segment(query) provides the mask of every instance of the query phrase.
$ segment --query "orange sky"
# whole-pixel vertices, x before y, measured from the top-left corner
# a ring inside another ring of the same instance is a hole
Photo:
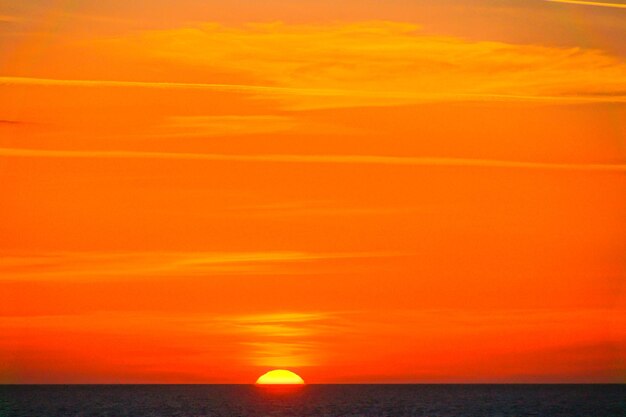
[[[0,383],[178,383],[251,383],[271,368],[291,369],[311,383],[362,382],[624,382],[626,345],[626,123],[626,9],[624,3],[527,0],[424,1],[322,0],[272,1],[142,0],[138,1],[0,0],[0,239]]]

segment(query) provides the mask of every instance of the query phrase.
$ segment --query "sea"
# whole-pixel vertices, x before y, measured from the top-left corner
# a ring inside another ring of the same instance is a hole
[[[415,416],[443,417],[458,416],[509,416],[626,417],[626,384],[563,385],[421,385],[311,385],[282,389],[249,385],[0,385],[0,417],[180,417],[293,416],[302,417],[311,416],[338,417],[359,416],[392,417]]]

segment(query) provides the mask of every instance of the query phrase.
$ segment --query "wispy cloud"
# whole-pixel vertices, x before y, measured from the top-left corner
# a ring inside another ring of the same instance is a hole
[[[296,367],[314,365],[319,365],[322,358],[320,357],[321,335],[330,334],[341,330],[337,313],[321,312],[283,312],[278,313],[235,316],[228,316],[223,319],[228,328],[243,337],[242,345],[246,348],[248,360],[256,366],[279,367]]]
[[[231,91],[302,94],[308,92],[312,93],[317,92],[322,95],[335,93],[335,91],[325,90],[294,89],[290,88],[234,84],[206,83],[161,82],[122,81],[108,80],[88,80],[66,79],[32,78],[34,77],[9,77],[5,76],[0,78],[0,85],[27,85],[50,86],[91,87],[118,87],[141,88],[162,88],[201,89]]]
[[[141,159],[185,160],[242,162],[259,163],[295,163],[393,165],[422,166],[436,166],[503,169],[524,169],[570,171],[626,172],[626,164],[579,164],[532,162],[478,159],[450,158],[388,156],[364,155],[306,155],[284,154],[267,154],[253,155],[231,154],[179,153],[122,151],[85,151],[51,150],[14,148],[0,148],[0,157],[70,158],[87,158],[120,159],[134,158]]]
[[[261,336],[284,337],[299,337],[311,335],[320,327],[314,327],[310,324],[318,324],[332,317],[327,313],[307,313],[298,312],[296,313],[281,313],[249,315],[238,316],[230,319],[230,322],[238,331],[255,334]]]
[[[244,74],[264,85],[272,85],[264,93],[289,92],[291,96],[285,97],[293,107],[321,107],[393,104],[426,100],[576,100],[623,101],[623,86],[626,80],[626,62],[597,50],[529,45],[508,44],[503,42],[471,41],[449,36],[434,36],[423,33],[417,25],[381,21],[328,25],[250,24],[236,27],[208,24],[187,28],[145,31],[125,38],[94,41],[98,48],[148,60],[164,61],[181,68],[200,67],[232,74]]]
[[[22,85],[90,88],[101,87],[127,88],[176,89],[187,89],[239,93],[282,100],[288,108],[299,110],[313,108],[340,107],[358,105],[374,105],[378,106],[430,102],[444,102],[448,101],[461,102],[490,101],[519,102],[584,103],[612,102],[617,103],[626,102],[626,94],[621,90],[602,92],[575,92],[563,94],[492,92],[448,92],[441,90],[431,92],[424,90],[419,91],[347,89],[331,88],[303,88],[257,85],[168,82],[150,82],[103,80],[56,79],[25,77],[0,77],[0,86]]]
[[[357,129],[348,127],[315,122],[298,117],[293,114],[283,115],[237,115],[173,116],[169,117],[162,123],[149,129],[144,136],[161,138],[198,137],[207,137],[262,134],[271,133],[303,132],[307,134],[317,134],[345,132],[353,132]]]
[[[280,132],[291,130],[299,126],[299,122],[294,117],[273,115],[231,115],[221,116],[214,115],[210,116],[175,116],[171,117],[163,124],[159,127],[159,131],[166,134],[188,136],[217,136],[251,134]]]
[[[317,261],[347,257],[372,256],[374,254],[330,254],[280,251],[268,252],[97,252],[64,252],[29,255],[9,255],[0,257],[0,280],[28,279],[35,280],[77,280],[98,278],[105,279],[148,279],[156,277],[170,277],[238,274],[279,273],[286,270],[288,265],[297,265],[303,262],[308,263]],[[294,267],[289,270],[294,274]]]
[[[10,15],[0,15],[0,23],[13,23],[22,21],[23,19],[19,17]]]
[[[319,345],[315,343],[308,343],[300,341],[292,342],[286,342],[248,342],[243,345],[251,350],[247,355],[248,359],[253,365],[272,368],[288,368],[301,367],[315,365],[320,365],[319,354]]]
[[[165,364],[173,364],[206,382],[206,369],[225,371],[238,364],[255,367],[295,367],[316,366],[328,372],[328,382],[342,382],[341,369],[361,369],[391,379],[397,378],[409,382],[492,381],[496,378],[510,382],[512,377],[520,382],[541,381],[563,381],[573,374],[585,375],[594,370],[612,371],[598,380],[617,382],[620,357],[626,342],[624,309],[577,309],[469,310],[440,310],[332,312],[309,310],[240,315],[236,314],[220,316],[203,312],[171,313],[151,311],[101,311],[82,314],[11,316],[0,317],[4,337],[0,338],[0,350],[10,357],[21,358],[21,363],[7,363],[17,370],[30,362],[28,352],[39,352],[47,358],[39,365],[50,374],[50,358],[71,358],[70,367],[78,360],[102,364],[120,378],[120,369],[134,368],[147,376],[155,376],[154,370]],[[552,379],[545,371],[548,362],[560,375]],[[375,382],[357,372],[359,382]]]
[[[578,5],[593,6],[601,7],[618,8],[626,9],[626,4],[607,2],[581,1],[583,0],[545,0],[545,1],[557,3],[561,3]]]
[[[7,352],[16,351],[23,352],[34,349],[66,352],[73,356],[81,356],[81,345],[63,343],[64,338],[52,337],[44,348],[29,336],[36,333],[40,338],[49,335],[72,335],[74,341],[79,340],[88,345],[96,338],[103,344],[115,342],[102,352],[90,351],[90,355],[101,355],[104,362],[117,361],[110,351],[121,351],[119,357],[125,358],[122,362],[131,363],[147,371],[162,361],[177,361],[184,358],[186,364],[192,369],[204,369],[208,365],[215,367],[221,362],[236,363],[257,367],[295,367],[320,365],[327,354],[322,349],[327,338],[338,332],[345,332],[346,321],[342,313],[328,312],[302,311],[241,315],[217,315],[200,312],[192,313],[167,313],[151,311],[100,311],[80,314],[12,316],[0,316],[0,327],[9,337],[0,338],[0,351]],[[150,349],[145,350],[146,340],[151,340]]]

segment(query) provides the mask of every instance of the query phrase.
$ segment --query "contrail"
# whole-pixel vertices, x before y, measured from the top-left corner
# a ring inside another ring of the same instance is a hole
[[[573,4],[580,5],[595,6],[602,7],[617,8],[621,8],[626,9],[626,4],[615,3],[597,2],[592,1],[574,0],[544,0],[550,2]]]

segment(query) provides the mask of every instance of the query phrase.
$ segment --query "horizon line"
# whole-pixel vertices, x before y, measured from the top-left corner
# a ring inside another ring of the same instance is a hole
[[[288,386],[301,387],[309,385],[317,386],[324,385],[626,385],[626,382],[595,382],[590,382],[344,382],[314,383],[294,384],[279,384],[260,386],[256,383],[214,383],[194,382],[162,383],[158,382],[150,383],[137,383],[129,382],[107,383],[62,383],[58,382],[52,383],[0,383],[0,387],[5,386],[88,386],[135,385],[149,386],[176,385],[202,385],[225,386],[253,386],[263,388],[274,386]]]

